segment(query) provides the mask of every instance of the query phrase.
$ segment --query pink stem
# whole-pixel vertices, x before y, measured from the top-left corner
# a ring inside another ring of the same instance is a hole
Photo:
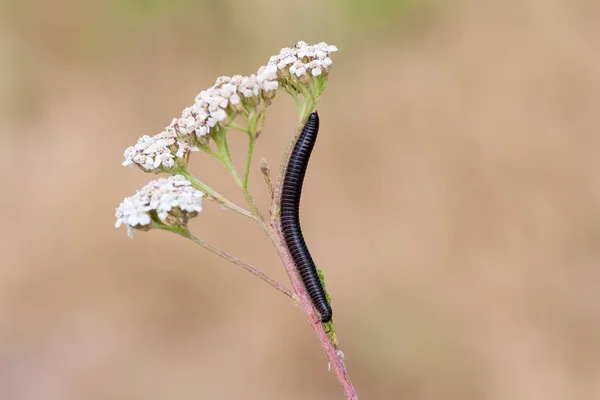
[[[286,246],[279,226],[273,224],[272,229],[273,235],[272,239],[277,251],[291,282],[297,297],[297,301],[302,311],[305,315],[319,341],[342,388],[347,399],[352,400],[358,400],[358,396],[351,382],[343,362],[338,355],[337,350],[328,335],[324,329],[319,316],[313,305],[308,293],[296,268],[290,253]]]

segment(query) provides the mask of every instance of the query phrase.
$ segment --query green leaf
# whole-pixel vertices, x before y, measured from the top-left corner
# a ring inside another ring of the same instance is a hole
[[[323,324],[323,326],[329,337],[337,350],[338,347],[338,342],[335,330],[333,319],[331,321]],[[324,275],[321,269],[317,269],[317,271],[321,285],[322,285],[327,301],[331,306],[331,298],[328,293],[326,288]]]

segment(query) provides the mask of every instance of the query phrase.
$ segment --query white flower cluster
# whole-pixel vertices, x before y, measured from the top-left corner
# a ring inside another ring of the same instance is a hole
[[[298,84],[303,85],[310,81],[311,77],[327,76],[332,64],[330,54],[337,51],[337,47],[323,42],[313,45],[299,41],[294,48],[283,48],[278,55],[271,57],[267,65],[260,68],[257,73],[249,76],[236,75],[232,77],[223,76],[218,78],[212,87],[199,93],[196,97],[194,104],[184,109],[180,118],[175,118],[165,130],[154,136],[144,136],[139,139],[137,144],[126,149],[124,166],[138,165],[143,171],[155,173],[186,165],[191,151],[198,151],[198,141],[205,141],[217,125],[224,127],[239,113],[246,114],[249,108],[256,108],[262,100],[267,106],[275,95],[277,89],[281,86],[287,91],[291,88],[297,91]]]
[[[267,68],[257,75],[244,76],[238,75],[231,77],[223,76],[219,77],[213,87],[203,91],[197,95],[193,105],[184,109],[181,117],[177,121],[177,130],[183,135],[195,134],[198,139],[208,134],[218,123],[227,122],[229,117],[235,112],[245,113],[244,103],[253,106],[258,105],[261,99],[267,101],[272,99],[278,86],[276,68]]]
[[[156,172],[159,168],[172,169],[176,164],[176,159],[182,159],[187,162],[190,151],[198,151],[198,148],[179,138],[175,129],[176,119],[174,119],[168,127],[160,133],[151,137],[147,135],[142,136],[135,145],[128,148],[124,151],[125,161],[121,164],[124,166],[132,166],[137,165],[143,170],[147,172],[153,171]]]
[[[125,198],[116,210],[116,222],[115,227],[119,227],[123,224],[128,225],[128,234],[131,238],[134,228],[143,229],[152,222],[151,212],[155,211],[161,222],[174,226],[179,225],[185,225],[189,219],[193,217],[202,210],[202,200],[204,193],[192,187],[190,182],[180,175],[177,175],[152,181],[145,186],[132,197]]]
[[[309,78],[309,72],[314,78],[323,75],[327,75],[331,67],[332,63],[330,56],[331,53],[338,51],[337,47],[323,42],[313,45],[308,45],[306,42],[299,41],[294,48],[283,48],[278,55],[272,56],[266,66],[259,69],[259,75],[263,69],[272,68],[272,66],[276,66],[279,72],[280,78],[284,80],[294,78],[304,82]]]

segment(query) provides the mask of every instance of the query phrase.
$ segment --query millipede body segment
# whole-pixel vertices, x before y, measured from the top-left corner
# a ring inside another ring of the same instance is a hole
[[[299,136],[291,154],[285,173],[281,196],[280,215],[284,239],[313,303],[321,315],[321,322],[329,322],[332,318],[332,310],[320,281],[315,264],[306,245],[301,229],[299,218],[299,209],[302,187],[309,159],[317,137],[319,126],[319,118],[317,113],[313,112],[309,117]]]

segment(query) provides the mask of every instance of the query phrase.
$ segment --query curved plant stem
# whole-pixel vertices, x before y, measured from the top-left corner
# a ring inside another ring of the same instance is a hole
[[[199,144],[198,147],[205,152],[214,158],[218,159],[219,160],[221,159],[220,155],[216,153],[211,149],[209,145],[205,144]]]
[[[176,172],[184,176],[187,180],[191,182],[194,187],[205,192],[209,196],[222,205],[227,208],[238,213],[239,214],[258,222],[257,217],[252,213],[235,204],[228,200],[220,194],[202,182],[197,179],[185,168],[180,168]]]
[[[249,133],[249,129],[247,128],[245,128],[234,122],[231,122],[229,125],[230,128],[233,128],[238,130],[242,132]]]
[[[169,230],[191,240],[196,244],[202,247],[224,259],[240,267],[258,277],[273,287],[287,296],[293,299],[296,297],[294,295],[290,290],[255,267],[220,249],[198,238],[191,233],[187,227],[178,228],[176,227],[168,227],[166,226],[161,229]]]

